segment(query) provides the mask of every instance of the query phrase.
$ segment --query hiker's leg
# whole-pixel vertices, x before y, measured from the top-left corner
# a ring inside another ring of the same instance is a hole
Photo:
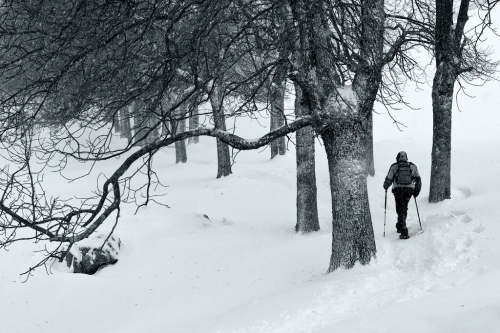
[[[412,195],[408,196],[408,188],[403,188],[399,187],[399,188],[394,189],[394,193],[396,204],[396,211],[398,215],[398,223],[397,223],[402,234],[406,234],[408,233],[406,224],[406,220],[409,200]]]
[[[401,232],[403,225],[401,222],[406,219],[406,211],[404,208],[404,199],[402,194],[402,188],[394,188],[393,193],[395,198],[396,210],[398,217],[396,227],[399,233],[400,232]]]
[[[408,231],[406,223],[408,204],[411,198],[413,193],[413,189],[408,187],[404,188],[401,188],[400,193],[400,210],[401,214],[398,214],[398,223],[399,223],[401,227],[402,235],[408,235]]]

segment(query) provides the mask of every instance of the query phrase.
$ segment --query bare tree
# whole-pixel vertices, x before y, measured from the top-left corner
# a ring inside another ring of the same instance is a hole
[[[239,149],[257,149],[285,135],[310,125],[323,141],[328,160],[332,198],[333,228],[332,253],[329,272],[341,267],[350,268],[358,262],[366,265],[375,255],[376,251],[366,185],[368,128],[373,105],[383,84],[383,67],[396,60],[409,32],[402,27],[395,35],[386,33],[387,18],[383,0],[343,1],[289,0],[286,4],[291,10],[293,22],[290,28],[297,41],[290,46],[289,77],[300,89],[299,103],[307,113],[255,140],[247,141],[224,130],[225,117],[259,110],[259,97],[269,93],[269,82],[281,59],[277,59],[277,44],[268,39],[264,47],[266,60],[249,67],[239,65],[255,56],[253,22],[269,22],[280,1],[259,1],[250,19],[240,15],[241,1],[197,1],[85,2],[35,0],[28,2],[3,2],[0,43],[4,57],[0,59],[2,134],[24,139],[5,142],[16,170],[4,169],[1,183],[0,218],[4,238],[2,246],[23,240],[14,236],[19,229],[32,229],[35,239],[61,245],[48,250],[48,257],[62,258],[72,245],[88,237],[113,215],[118,223],[120,205],[138,199],[137,194],[145,190],[143,206],[153,200],[151,185],[155,178],[151,160],[159,149],[188,138],[203,135],[215,137],[223,144]],[[95,196],[76,203],[46,196],[32,168],[34,156],[48,164],[58,159],[58,168],[63,169],[68,158],[93,163],[124,155],[126,159],[98,188]],[[148,115],[145,136],[120,148],[111,148],[110,123],[117,112],[133,102],[143,103],[144,115]],[[194,101],[210,101],[213,107],[215,128],[200,128],[177,133],[164,125],[184,119],[175,115]],[[59,124],[52,133],[36,132],[34,124],[40,124],[54,118]],[[147,175],[147,182],[138,188],[132,186],[132,180],[140,171]],[[165,111],[161,104],[171,91],[179,94]],[[143,138],[163,127],[162,137],[148,142]],[[233,110],[223,110],[228,99],[238,104]],[[92,137],[96,129],[107,130],[106,134]],[[220,176],[231,171],[222,165]],[[27,38],[35,42],[25,44]]]
[[[433,139],[429,202],[437,202],[451,198],[451,145],[452,111],[454,88],[456,81],[462,87],[462,82],[470,82],[477,79],[484,80],[490,79],[498,63],[491,60],[488,51],[480,48],[484,31],[491,26],[491,12],[499,1],[486,1],[463,0],[459,1],[458,14],[456,16],[456,1],[450,0],[440,0],[435,2],[435,26],[434,35],[435,41],[434,50],[436,70],[433,82],[432,93],[433,119]],[[479,24],[467,30],[466,26],[470,10],[476,10],[480,20]]]

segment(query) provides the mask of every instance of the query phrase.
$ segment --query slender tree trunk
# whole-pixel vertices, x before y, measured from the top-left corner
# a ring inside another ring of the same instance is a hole
[[[297,232],[307,233],[319,230],[320,228],[318,216],[317,201],[317,193],[315,169],[315,142],[314,129],[310,126],[299,129],[296,133],[296,153],[297,175],[297,198],[296,202],[297,212],[297,219],[295,228]],[[296,84],[296,89],[295,112],[297,117],[309,114],[309,110],[306,105],[303,105],[301,89]]]
[[[189,130],[191,130],[195,129],[199,127],[199,118],[198,109],[196,106],[192,111],[191,117],[189,119]],[[190,137],[188,140],[188,144],[195,143],[193,144],[199,143],[199,137],[197,136],[193,137]]]
[[[285,80],[284,76],[281,72],[286,70],[279,68],[275,71],[277,71],[276,78],[273,82],[271,90],[271,112],[270,116],[271,120],[270,129],[271,131],[280,127],[284,125],[285,121],[284,111],[285,89]],[[286,151],[285,137],[281,137],[271,142],[271,159],[278,155],[284,155]]]
[[[121,118],[121,127],[122,129],[121,134],[121,138],[127,138],[129,141],[132,137],[131,127],[130,120],[130,116],[131,112],[130,112],[129,108],[134,108],[131,106],[129,107],[125,107],[124,109],[120,110]]]
[[[430,184],[429,201],[433,203],[451,198],[451,137],[453,86],[455,79],[452,68],[443,62],[439,68],[437,68],[433,84],[432,94],[433,116],[433,137]]]
[[[133,119],[134,117],[134,143],[136,144],[143,145],[145,140],[146,133],[146,129],[144,127],[144,118],[143,120],[144,115],[140,112],[143,112],[136,103],[134,110]]]
[[[185,140],[180,140],[175,142],[176,164],[180,162],[181,163],[186,163],[187,161],[187,156],[186,145]],[[176,123],[176,133],[181,133],[185,131],[186,124],[186,120],[182,119],[177,122]]]
[[[148,132],[147,141],[146,139],[147,144],[154,143],[159,137],[158,128],[155,127],[157,120],[154,114],[149,114],[147,120],[147,128]]]
[[[468,11],[470,0],[461,0],[456,25],[453,24],[454,10],[454,0],[442,0],[436,2],[435,51],[436,71],[433,83],[432,94],[433,116],[433,138],[429,201],[434,203],[451,198],[451,140],[452,118],[452,105],[454,84],[458,76],[458,70],[460,66],[462,47],[461,42],[465,25],[468,19]]]
[[[214,86],[210,95],[210,100],[213,112],[215,128],[225,131],[226,129],[224,109],[222,92],[219,86],[214,82]],[[231,162],[230,157],[229,146],[218,139],[217,140],[217,147],[218,165],[217,178],[230,175],[232,173],[231,168]]]
[[[113,116],[113,124],[114,132],[117,133],[121,133],[122,129],[120,125],[120,120],[121,120],[117,111]]]
[[[321,134],[327,155],[330,177],[330,185],[332,197],[333,230],[332,253],[328,271],[331,272],[340,267],[345,268],[352,268],[357,261],[364,265],[369,263],[372,257],[376,257],[376,247],[375,243],[368,198],[366,177],[367,173],[366,169],[365,148],[365,128],[360,120],[345,118],[340,121],[336,121],[335,129],[329,128]]]

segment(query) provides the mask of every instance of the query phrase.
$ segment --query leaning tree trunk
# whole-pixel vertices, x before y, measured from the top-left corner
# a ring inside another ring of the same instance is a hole
[[[319,230],[320,228],[318,216],[317,201],[317,193],[315,169],[315,140],[314,131],[311,125],[300,129],[296,133],[296,153],[297,175],[297,198],[296,202],[297,214],[297,219],[295,228],[297,232],[307,233]],[[296,84],[296,89],[295,112],[297,117],[309,114],[309,110],[302,102],[302,96],[300,87]]]
[[[224,111],[222,91],[218,85],[215,83],[211,94],[210,95],[210,100],[213,112],[214,122],[215,128],[226,132],[225,116]],[[217,178],[230,175],[232,173],[231,168],[231,162],[230,157],[229,146],[221,141],[222,140],[217,139],[217,145],[218,167]]]
[[[284,109],[285,91],[285,79],[281,72],[285,71],[281,68],[277,69],[280,73],[277,73],[276,76],[281,76],[276,78],[273,82],[271,90],[271,112],[270,116],[271,120],[270,129],[272,131],[284,125],[285,121]],[[286,151],[285,137],[281,137],[271,142],[271,159],[278,155],[284,155]]]
[[[321,134],[326,150],[329,167],[332,202],[333,226],[332,234],[333,238],[332,245],[332,253],[328,271],[331,272],[340,267],[345,268],[352,268],[357,261],[364,265],[369,263],[372,257],[376,257],[376,248],[367,192],[365,148],[366,149],[365,139],[366,132],[362,121],[354,118],[342,117],[342,119],[336,119],[334,128],[329,128]]]
[[[452,67],[443,62],[436,70],[432,92],[433,118],[433,138],[430,185],[429,202],[433,203],[451,198],[451,135],[453,87],[455,80]]]

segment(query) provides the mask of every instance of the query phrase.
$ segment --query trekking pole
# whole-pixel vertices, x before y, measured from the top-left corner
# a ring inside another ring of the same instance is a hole
[[[385,233],[386,219],[386,215],[387,199],[387,188],[385,191],[385,204],[384,219],[384,231],[383,235],[385,238]]]
[[[416,206],[417,213],[418,217],[421,230],[422,231],[423,231],[420,218],[419,214],[418,207],[416,200],[416,197],[414,197]]]

